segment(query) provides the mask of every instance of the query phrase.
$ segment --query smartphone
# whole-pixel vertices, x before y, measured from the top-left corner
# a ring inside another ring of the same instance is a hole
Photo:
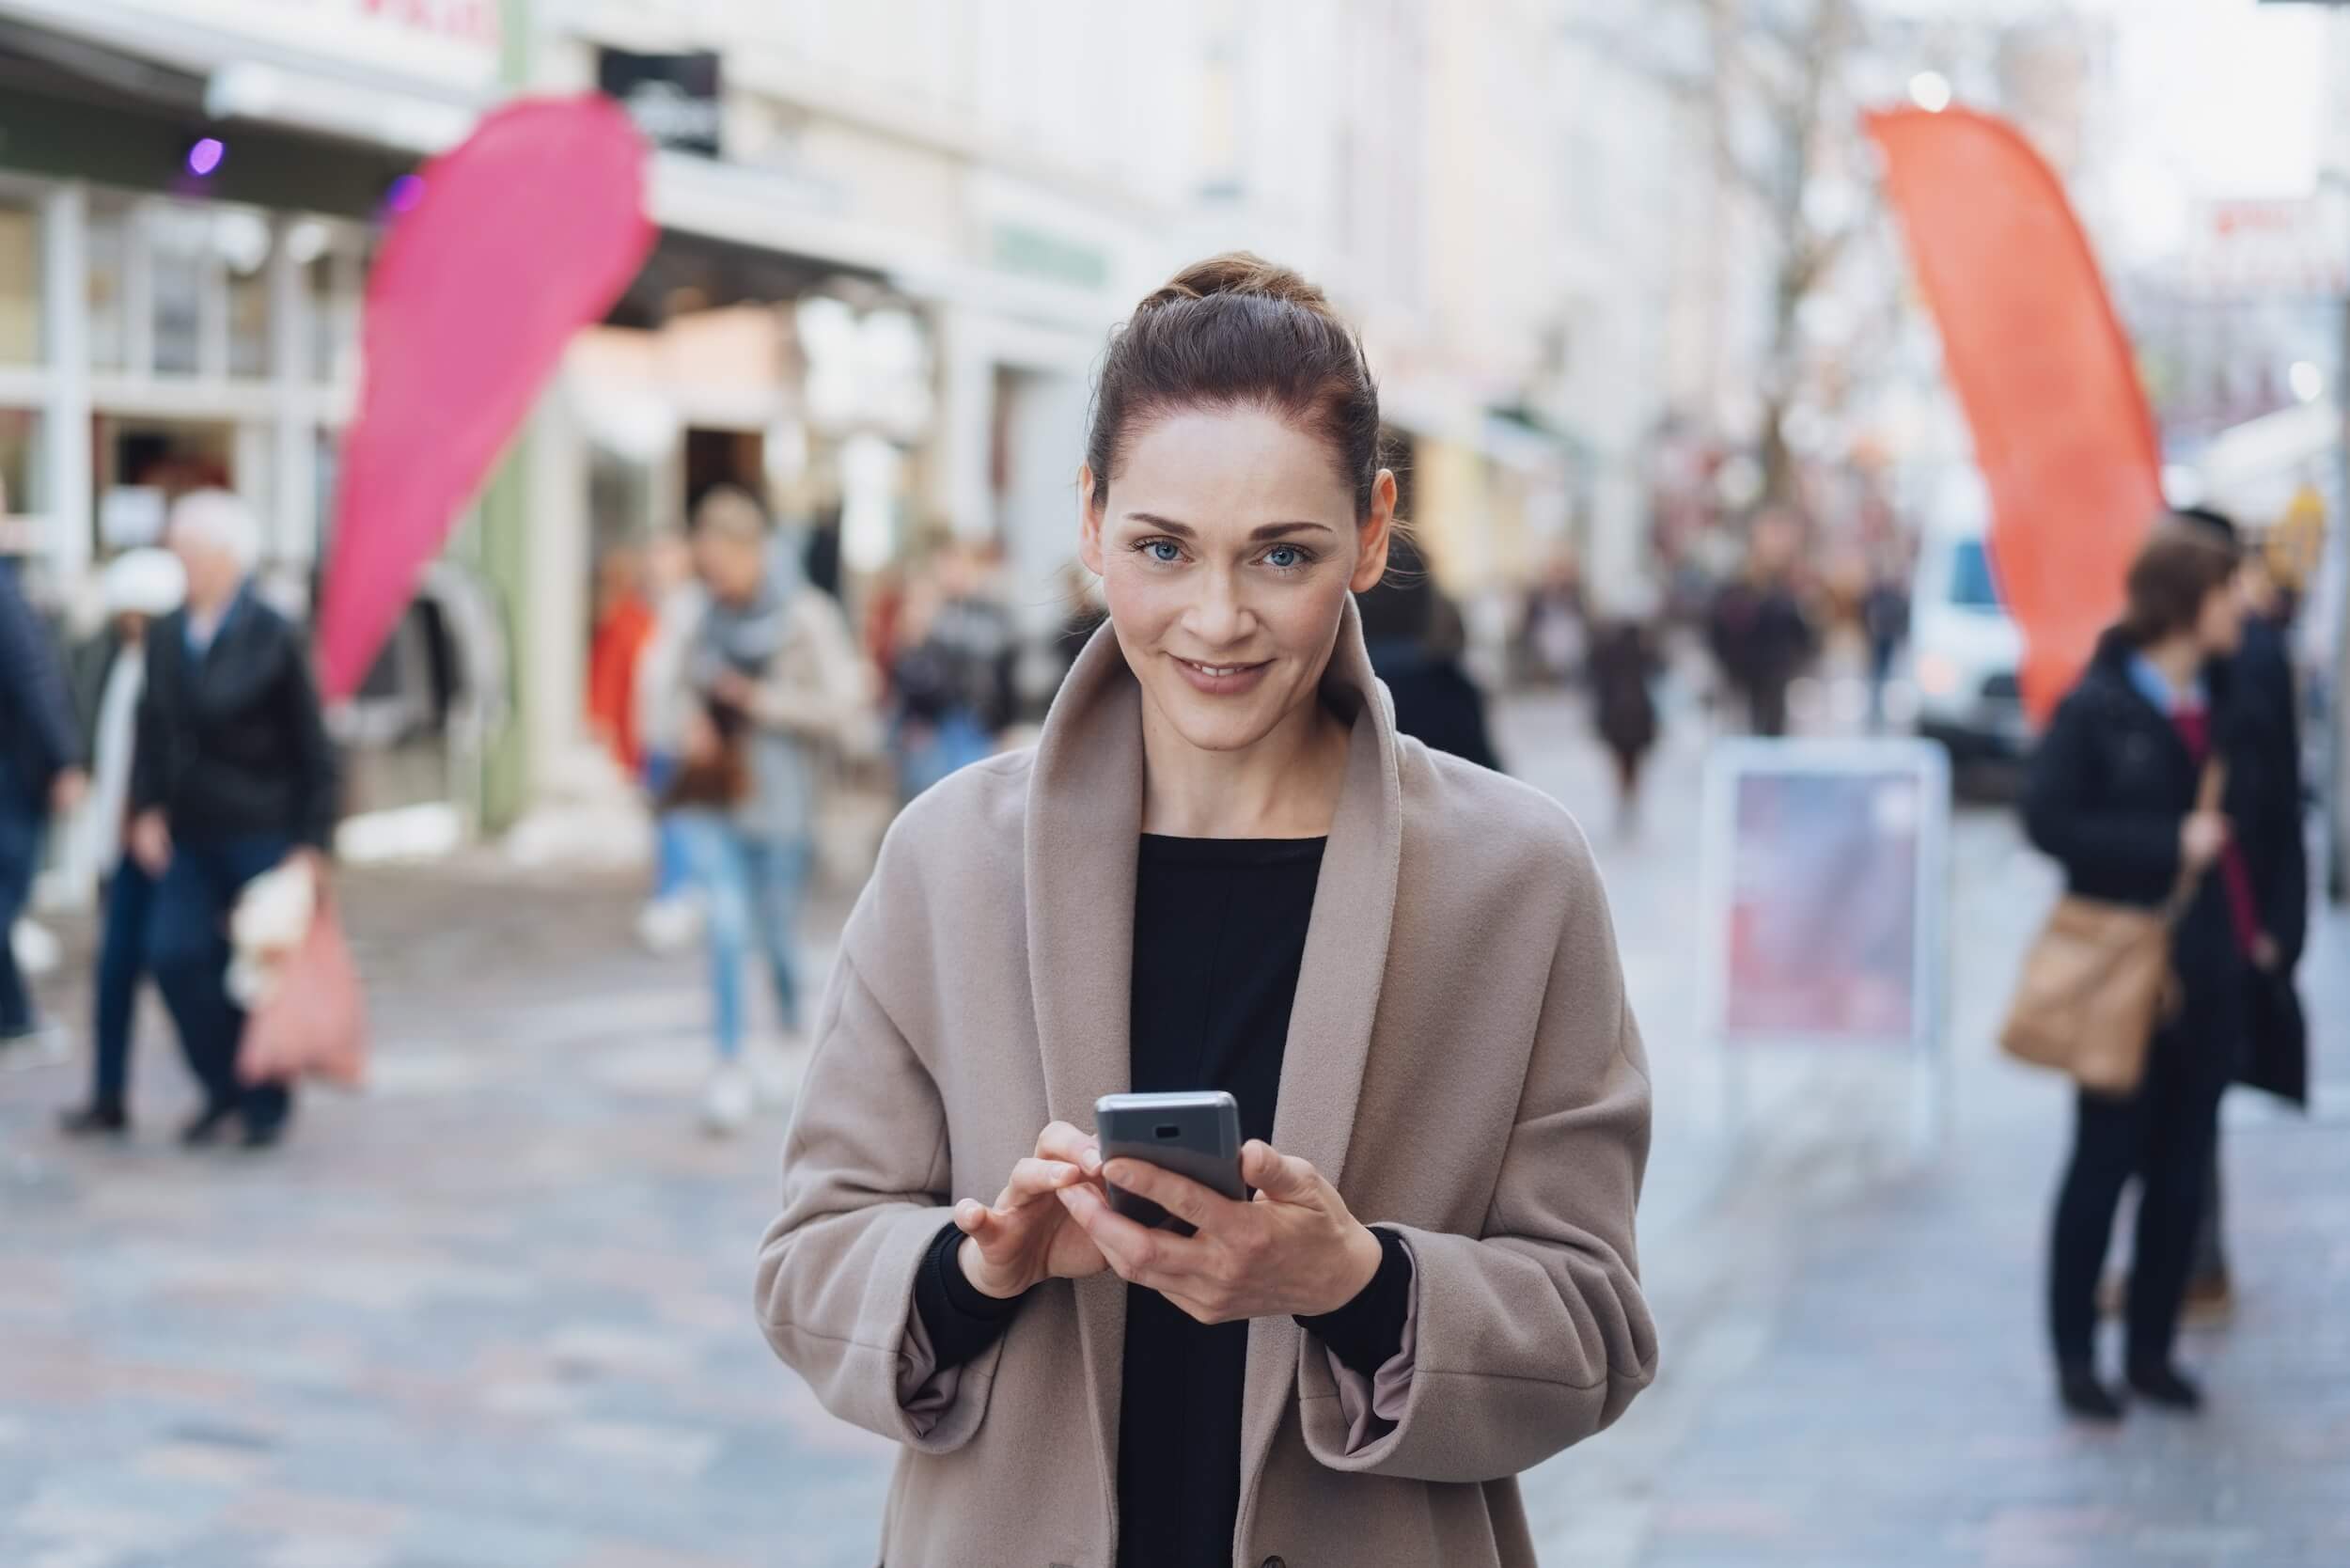
[[[1237,1101],[1227,1091],[1111,1094],[1096,1102],[1096,1128],[1104,1160],[1126,1158],[1148,1162],[1194,1181],[1234,1200],[1245,1200],[1248,1194],[1239,1173],[1240,1134]],[[1151,1201],[1108,1184],[1107,1194],[1112,1209],[1144,1226],[1167,1228],[1187,1235],[1195,1229]]]

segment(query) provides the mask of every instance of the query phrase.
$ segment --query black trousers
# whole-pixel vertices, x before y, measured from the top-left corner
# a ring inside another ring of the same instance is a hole
[[[2123,1100],[2082,1092],[2077,1099],[2075,1144],[2056,1206],[2050,1262],[2050,1325],[2059,1361],[2086,1364],[2093,1359],[2096,1295],[2123,1189],[2134,1175],[2141,1185],[2127,1304],[2128,1366],[2154,1368],[2170,1361],[2200,1220],[2207,1198],[2218,1104],[2227,1078],[2219,1052],[2176,1025],[2156,1036],[2138,1092]]]

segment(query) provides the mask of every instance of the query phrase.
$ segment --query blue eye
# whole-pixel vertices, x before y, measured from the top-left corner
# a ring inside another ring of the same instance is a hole
[[[1306,564],[1306,557],[1298,547],[1287,544],[1275,546],[1265,557],[1267,564],[1277,570],[1293,571]]]
[[[1155,540],[1147,542],[1144,547],[1152,560],[1165,564],[1171,564],[1181,558],[1181,547],[1170,540]]]

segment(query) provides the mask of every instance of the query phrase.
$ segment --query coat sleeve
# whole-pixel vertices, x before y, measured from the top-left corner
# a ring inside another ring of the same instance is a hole
[[[72,703],[50,634],[24,599],[12,572],[0,580],[0,673],[16,694],[32,756],[21,760],[34,762],[33,777],[42,785],[62,769],[81,766],[85,760]]]
[[[2175,885],[2181,865],[2180,817],[2154,810],[2118,810],[2095,799],[2099,741],[2092,712],[2077,695],[2062,703],[2035,752],[2026,788],[2022,812],[2030,841],[2076,877],[2084,873],[2107,885],[2132,887],[2148,903],[2159,902]]]
[[[1514,1475],[1612,1423],[1656,1373],[1658,1341],[1637,1278],[1634,1217],[1650,1140],[1651,1091],[1638,1030],[1628,1008],[1605,898],[1585,859],[1589,892],[1570,914],[1553,964],[1528,1071],[1492,1199],[1479,1236],[1390,1225],[1411,1254],[1414,1298],[1404,1350],[1376,1379],[1374,1405],[1394,1429],[1357,1447],[1365,1428],[1343,1397],[1301,1400],[1303,1434],[1315,1459],[1335,1469],[1429,1482],[1482,1482]],[[1340,1368],[1310,1367],[1301,1380],[1310,1389]],[[1319,1359],[1330,1352],[1308,1335],[1301,1353]]]
[[[763,1330],[778,1356],[805,1378],[825,1408],[844,1420],[926,1452],[949,1452],[970,1440],[984,1415],[1001,1340],[961,1367],[938,1369],[912,1305],[916,1278],[933,1241],[951,1216],[945,1111],[935,1082],[864,980],[845,941],[821,1010],[813,1054],[784,1153],[782,1209],[761,1241],[757,1274],[757,1307]]]

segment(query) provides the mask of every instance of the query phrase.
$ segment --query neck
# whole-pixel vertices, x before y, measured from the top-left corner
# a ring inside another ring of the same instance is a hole
[[[2202,662],[2201,651],[2192,636],[2175,635],[2142,648],[2139,651],[2165,678],[2176,689],[2191,684],[2200,672]]]
[[[1349,728],[1323,705],[1317,697],[1298,706],[1271,732],[1248,747],[1232,751],[1208,751],[1185,741],[1145,699],[1142,724],[1145,771],[1143,831],[1187,838],[1310,838],[1327,835],[1347,768]]]

